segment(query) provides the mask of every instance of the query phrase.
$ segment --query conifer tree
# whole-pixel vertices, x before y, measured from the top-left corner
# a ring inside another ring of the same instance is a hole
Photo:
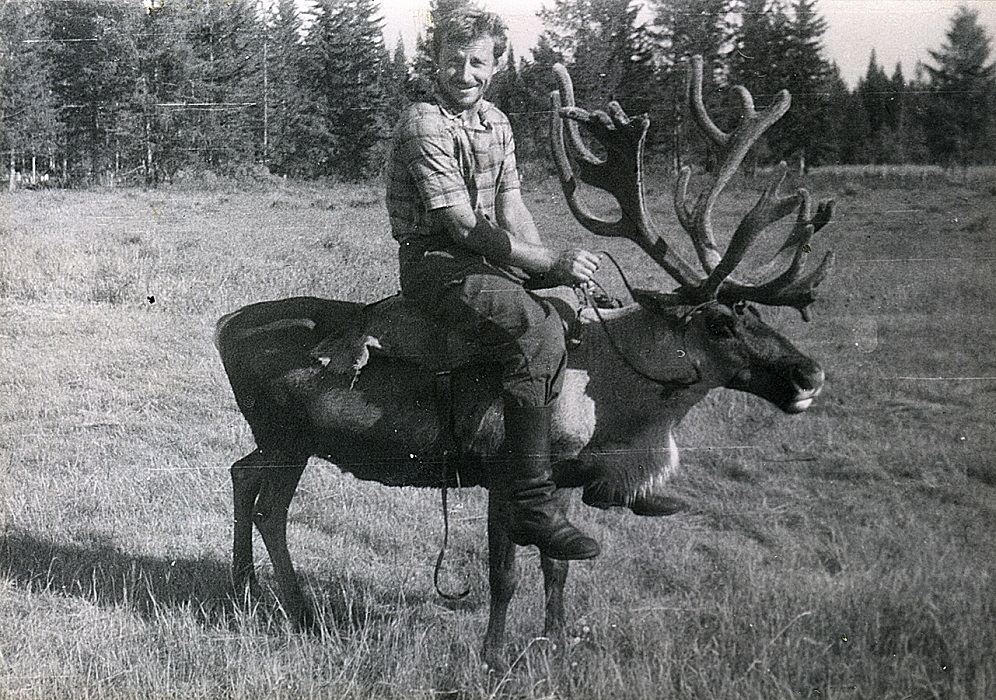
[[[857,90],[848,94],[845,104],[841,121],[839,144],[839,158],[843,163],[852,164],[861,164],[870,162],[870,153],[871,131],[868,113],[861,95]]]
[[[745,0],[741,6],[739,27],[734,34],[735,51],[731,54],[730,69],[730,83],[745,86],[752,94],[759,109],[766,107],[786,85],[789,67],[784,59],[789,52],[791,25],[787,3],[783,0]],[[758,140],[745,163],[746,172],[750,173],[757,164],[785,157],[777,146],[780,124],[776,125]]]
[[[134,49],[127,28],[128,6],[84,0],[66,0],[59,3],[44,3],[44,11],[50,24],[53,47],[52,88],[59,106],[65,127],[67,170],[88,181],[93,181],[115,171],[120,165],[119,154],[129,145],[120,141],[131,138],[129,130],[120,126],[121,108],[130,98],[135,78]]]
[[[996,118],[993,113],[996,108],[996,64],[989,62],[991,37],[979,23],[978,12],[961,7],[953,17],[946,35],[947,41],[939,50],[929,52],[935,65],[924,65],[929,78],[930,100],[927,116],[927,128],[932,155],[939,162],[965,164],[991,162],[996,155]]]
[[[852,94],[842,76],[839,67],[835,62],[831,62],[825,79],[826,89],[825,102],[826,116],[823,133],[813,135],[821,141],[823,152],[818,164],[826,164],[846,162],[846,151],[848,120],[851,116]]]
[[[892,111],[889,105],[891,93],[890,82],[883,68],[878,64],[874,48],[870,56],[869,63],[865,76],[858,82],[857,93],[861,96],[869,122],[870,134],[874,136],[884,129],[891,129],[893,125],[893,118]]]
[[[306,159],[307,170],[315,175],[359,179],[380,170],[391,131],[386,118],[388,81],[385,75],[386,53],[375,0],[322,0],[317,7],[317,17],[305,40],[304,82],[315,98],[308,107],[302,135],[305,144],[300,150]]]
[[[566,61],[571,72],[577,97],[583,104],[602,105],[615,98],[623,107],[635,112],[640,111],[631,102],[646,92],[646,84],[653,74],[647,45],[640,30],[641,25],[638,15],[640,6],[630,0],[555,0],[553,7],[545,7],[538,13],[546,26],[542,36],[549,48]]]
[[[253,0],[200,0],[191,3],[175,15],[190,44],[189,62],[187,69],[189,83],[181,93],[190,130],[191,148],[197,153],[200,164],[216,172],[237,173],[252,164],[262,143],[262,34]]]
[[[766,105],[784,85],[788,68],[785,58],[790,51],[791,22],[788,12],[788,6],[785,0],[744,0],[739,13],[740,19],[739,27],[734,34],[735,51],[731,54],[730,69],[730,83],[745,85],[752,93],[760,106]]]
[[[833,129],[830,119],[830,95],[840,87],[832,67],[822,56],[822,37],[826,30],[826,21],[815,12],[815,0],[747,0],[743,4],[739,29],[735,34],[736,51],[731,55],[731,82],[744,85],[751,91],[759,107],[764,107],[772,101],[780,90],[787,89],[793,96],[792,109],[759,142],[754,156],[762,160],[790,160],[794,162],[814,164],[836,160],[836,147],[826,135]]]
[[[681,168],[685,157],[700,158],[705,149],[705,143],[699,140],[694,129],[688,134],[685,102],[686,98],[688,62],[691,56],[702,55],[705,65],[703,98],[711,114],[717,114],[722,103],[722,89],[726,81],[731,28],[728,19],[735,3],[731,0],[655,0],[653,25],[657,59],[662,68],[654,104],[651,109],[652,123],[651,144],[661,143],[669,154],[672,169],[675,173]]]
[[[265,23],[264,66],[266,92],[264,96],[265,120],[264,157],[270,171],[281,175],[298,175],[305,158],[297,151],[301,145],[299,136],[302,125],[300,119],[312,97],[302,86],[301,77],[303,52],[301,39],[303,21],[295,0],[276,0]]]
[[[140,162],[146,185],[155,185],[172,178],[177,171],[197,160],[185,135],[193,131],[188,113],[181,108],[185,98],[183,92],[190,83],[191,50],[181,9],[170,3],[148,10],[135,21],[133,32],[137,66],[137,75],[128,107],[133,131],[139,139],[138,150],[135,159]]]
[[[49,23],[40,2],[0,3],[0,151],[9,170],[8,178],[11,189],[15,184],[15,170],[19,168],[26,177],[40,177],[41,172],[48,173],[56,172],[56,159],[64,131],[52,86],[53,57]]]
[[[822,38],[827,29],[827,23],[815,10],[816,0],[793,0],[784,59],[785,66],[783,87],[793,95],[792,108],[778,124],[776,157],[790,160],[801,165],[814,165],[835,161],[837,148],[832,138],[831,107],[831,95],[839,75],[833,75],[831,64],[823,58]]]
[[[392,55],[386,60],[385,79],[385,121],[391,130],[402,113],[409,104],[408,87],[410,76],[409,64],[403,39],[399,35]]]
[[[653,0],[652,5],[659,58],[665,65],[674,66],[677,72],[684,72],[683,61],[694,55],[703,56],[707,79],[711,82],[720,83],[725,77],[728,56],[730,51],[728,44],[732,30],[728,19],[735,6],[735,0]]]

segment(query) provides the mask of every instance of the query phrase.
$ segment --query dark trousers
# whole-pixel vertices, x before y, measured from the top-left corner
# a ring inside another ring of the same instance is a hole
[[[401,288],[406,298],[472,343],[501,366],[505,402],[520,406],[547,406],[560,394],[566,357],[563,322],[551,303],[532,294],[523,288],[521,277],[512,270],[506,270],[491,264],[482,257],[455,247],[442,250],[418,251],[403,245],[401,253]],[[465,356],[458,348],[452,348],[454,356]]]

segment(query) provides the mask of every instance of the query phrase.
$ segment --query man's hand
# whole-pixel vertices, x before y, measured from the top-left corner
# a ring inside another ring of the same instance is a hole
[[[600,265],[600,258],[595,254],[583,249],[571,249],[563,251],[558,255],[554,264],[548,274],[552,277],[555,284],[571,286],[582,285],[592,282],[594,276]]]

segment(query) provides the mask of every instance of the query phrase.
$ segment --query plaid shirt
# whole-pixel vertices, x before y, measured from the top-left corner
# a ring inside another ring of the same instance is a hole
[[[452,242],[447,231],[434,229],[428,211],[467,202],[473,209],[496,220],[495,203],[499,193],[520,188],[516,166],[512,129],[506,116],[491,103],[484,100],[480,112],[480,125],[472,127],[465,126],[460,118],[438,104],[415,103],[403,114],[396,127],[389,165],[386,201],[394,238],[401,243],[417,242],[432,249],[435,245],[446,246]]]

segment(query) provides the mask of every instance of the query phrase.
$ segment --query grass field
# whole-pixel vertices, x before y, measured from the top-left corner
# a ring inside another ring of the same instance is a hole
[[[227,467],[253,447],[210,340],[216,317],[252,301],[303,293],[367,301],[395,291],[395,266],[379,186],[218,188],[208,191],[23,192],[0,195],[0,533],[0,698],[741,698],[996,698],[996,379],[993,264],[996,259],[996,177],[948,179],[935,173],[924,181],[841,172],[808,176],[813,193],[838,196],[837,219],[815,246],[835,248],[839,260],[808,325],[791,312],[766,311],[764,316],[828,369],[827,390],[809,413],[790,417],[751,396],[720,390],[692,413],[678,432],[684,466],[672,489],[694,507],[687,513],[657,521],[576,506],[575,518],[604,544],[601,558],[573,567],[568,586],[569,638],[556,649],[542,640],[542,594],[536,554],[520,556],[521,585],[510,619],[512,671],[502,677],[483,672],[477,653],[488,613],[484,497],[478,489],[450,494],[452,535],[444,584],[473,589],[467,601],[452,605],[434,594],[431,575],[442,527],[438,493],[363,484],[318,461],[306,472],[291,513],[291,552],[326,624],[319,635],[291,631],[271,602],[244,613],[229,602],[230,491]],[[526,198],[547,238],[564,244],[583,235],[570,219],[555,181],[530,186]],[[638,284],[664,284],[661,274],[624,244],[591,243],[617,251]],[[728,228],[754,197],[752,184],[728,197],[718,223]],[[673,231],[667,183],[652,183],[660,224]],[[257,555],[264,583],[270,562]],[[608,271],[602,282],[622,289]]]

